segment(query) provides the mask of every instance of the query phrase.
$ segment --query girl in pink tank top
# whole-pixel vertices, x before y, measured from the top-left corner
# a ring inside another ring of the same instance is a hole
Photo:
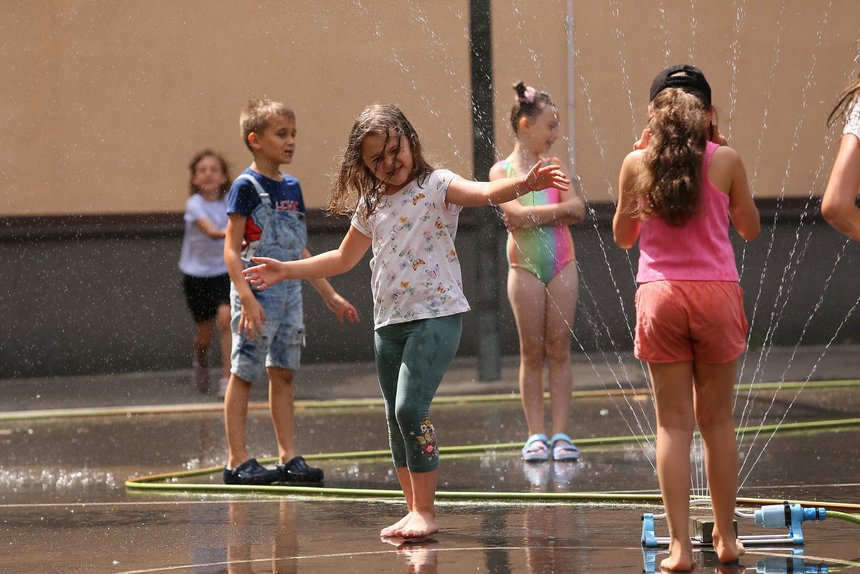
[[[702,72],[691,65],[670,66],[655,77],[650,90],[649,125],[622,165],[619,182],[619,199],[612,226],[615,243],[626,250],[639,241],[639,271],[637,277],[635,354],[647,363],[657,410],[657,469],[670,535],[669,557],[660,564],[663,570],[690,570],[693,566],[689,528],[690,446],[696,423],[704,440],[706,468],[714,515],[713,546],[721,562],[734,563],[744,551],[733,530],[733,515],[737,484],[738,460],[732,412],[738,357],[745,351],[746,326],[736,266],[728,232],[729,219],[742,238],[752,240],[760,231],[758,212],[752,199],[742,161],[736,151],[728,147],[716,126],[710,87]]]
[[[737,282],[739,278],[733,250],[729,240],[728,217],[729,196],[714,185],[709,178],[708,168],[714,154],[720,146],[708,140],[702,160],[698,210],[682,225],[672,225],[660,217],[650,217],[642,221],[640,227],[639,248],[640,252],[639,269],[636,280],[639,284],[664,280],[713,281]]]

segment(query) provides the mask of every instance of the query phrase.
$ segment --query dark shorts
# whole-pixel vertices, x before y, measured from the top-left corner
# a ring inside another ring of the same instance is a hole
[[[212,320],[216,317],[218,308],[222,305],[229,305],[230,280],[228,274],[212,277],[195,277],[183,275],[183,286],[187,304],[195,323],[199,323]]]

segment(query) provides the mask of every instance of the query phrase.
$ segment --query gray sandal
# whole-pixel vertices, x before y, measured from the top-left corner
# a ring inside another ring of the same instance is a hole
[[[554,460],[559,461],[577,461],[579,457],[579,450],[574,444],[571,438],[567,435],[563,433],[557,433],[551,438],[550,442],[552,449],[552,455]],[[560,443],[561,440],[569,444]]]

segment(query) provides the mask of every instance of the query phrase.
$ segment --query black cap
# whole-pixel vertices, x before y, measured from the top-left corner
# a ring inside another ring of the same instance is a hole
[[[706,106],[711,107],[711,89],[702,71],[691,65],[683,64],[669,67],[659,73],[654,79],[651,86],[649,94],[649,101],[652,101],[659,93],[668,88],[677,88],[687,91],[697,92],[703,96]]]

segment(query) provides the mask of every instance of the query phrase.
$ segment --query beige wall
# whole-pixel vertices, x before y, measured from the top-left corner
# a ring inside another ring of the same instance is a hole
[[[0,92],[0,175],[0,215],[124,213],[182,211],[187,191],[186,164],[195,151],[208,146],[224,152],[236,173],[250,162],[238,132],[238,113],[247,98],[264,95],[287,102],[298,114],[299,148],[290,172],[302,179],[308,206],[321,207],[353,118],[365,104],[380,100],[398,103],[414,123],[434,161],[464,175],[471,176],[471,151],[467,0],[403,0],[210,2],[57,0],[18,2],[2,0],[0,68],[5,72]],[[704,69],[711,81],[724,132],[742,153],[759,197],[820,195],[829,169],[835,135],[823,125],[836,94],[856,70],[856,0],[695,0],[575,0],[575,143],[577,167],[590,201],[611,200],[620,161],[643,126],[648,87],[654,74],[668,63],[691,61]],[[512,100],[511,84],[521,79],[552,94],[568,124],[567,0],[492,0],[496,93],[497,141],[500,157],[508,153],[512,144],[507,118]],[[553,152],[567,157],[564,141]]]

